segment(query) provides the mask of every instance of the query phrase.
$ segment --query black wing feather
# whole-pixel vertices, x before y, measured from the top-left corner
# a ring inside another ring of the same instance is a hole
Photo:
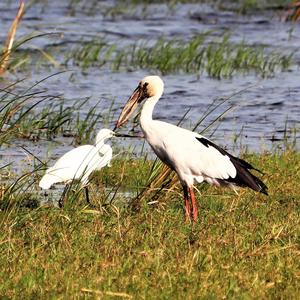
[[[255,168],[250,164],[244,160],[236,157],[230,154],[226,151],[206,138],[201,137],[201,138],[196,137],[197,140],[207,147],[211,146],[218,150],[222,155],[228,156],[235,167],[237,172],[237,174],[234,178],[230,177],[225,180],[218,180],[221,182],[228,183],[232,183],[244,187],[248,187],[254,190],[268,195],[267,190],[267,186],[258,178],[252,174],[249,170],[252,169],[257,171],[261,173],[262,172]]]

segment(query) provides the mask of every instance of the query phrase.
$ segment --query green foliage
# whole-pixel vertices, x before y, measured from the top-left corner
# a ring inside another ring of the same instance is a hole
[[[142,6],[146,7],[152,4],[164,4],[168,6],[172,9],[178,4],[208,4],[217,7],[222,10],[233,10],[245,14],[249,14],[254,13],[258,10],[280,8],[285,7],[293,1],[290,0],[118,0],[114,2],[114,6],[107,9],[108,13],[113,14],[122,14],[125,10],[127,14],[128,7],[130,10],[134,10],[136,6]],[[80,11],[90,15],[94,14],[96,10],[100,10],[104,8],[99,1],[91,0],[69,0],[69,8],[72,14],[74,14],[78,11]]]
[[[20,87],[21,82],[16,82],[5,87],[0,90],[0,145],[4,143],[8,143],[14,138],[24,138],[37,141],[41,138],[51,139],[58,135],[65,136],[74,136],[77,144],[90,142],[93,137],[94,130],[100,122],[108,122],[112,114],[111,108],[103,114],[98,112],[99,108],[99,103],[87,109],[86,115],[82,113],[82,109],[88,105],[89,98],[83,99],[79,99],[70,106],[61,95],[55,95],[47,94],[43,89],[39,89],[40,84],[50,78],[60,73],[56,73],[41,80],[28,88]]]
[[[50,298],[111,297],[156,298],[160,299],[181,298],[294,298],[300,293],[299,276],[299,229],[300,200],[298,188],[300,177],[300,153],[286,152],[281,154],[249,155],[245,158],[265,171],[264,179],[269,187],[269,197],[246,190],[239,191],[239,197],[229,190],[205,186],[197,196],[201,211],[199,223],[195,224],[185,223],[181,196],[175,191],[166,197],[159,198],[157,204],[149,204],[145,201],[138,212],[133,211],[122,202],[122,194],[118,195],[115,203],[104,210],[90,210],[85,207],[82,198],[61,210],[51,207],[41,207],[37,209],[22,208],[0,212],[1,231],[0,236],[0,276],[6,280],[0,280],[0,295],[11,299],[24,298]],[[151,166],[141,161],[131,162],[126,167],[126,173],[137,175],[140,169],[141,178]],[[118,178],[122,164],[122,160],[116,161],[111,171],[110,178]],[[96,192],[92,200],[99,197]],[[131,182],[129,177],[126,182]]]
[[[19,40],[15,41],[9,55],[8,65],[7,65],[6,69],[11,72],[24,68],[32,63],[32,61],[45,61],[49,62],[53,65],[57,66],[58,64],[52,56],[44,50],[39,48],[33,49],[35,50],[22,49],[22,45],[30,43],[30,41],[48,36],[52,36],[59,35],[56,33],[47,33],[39,34],[31,33],[31,34],[24,36]],[[8,54],[0,48],[0,67],[6,59]]]
[[[206,41],[208,33],[196,36],[187,41],[179,40],[178,39],[168,40],[163,37],[159,38],[156,42],[138,42],[131,46],[119,49],[114,45],[106,45],[105,42],[98,42],[92,41],[74,50],[66,60],[85,68],[92,66],[102,67],[107,65],[114,71],[118,71],[134,69],[145,69],[158,71],[163,74],[186,73],[198,74],[207,73],[210,77],[220,79],[224,77],[230,77],[237,73],[245,73],[254,72],[263,77],[267,77],[272,75],[278,71],[286,71],[290,66],[293,54],[286,55],[275,52],[268,52],[266,48],[248,46],[243,43],[237,44],[232,43],[229,39],[229,35],[225,35],[221,41],[216,40],[208,43]]]
[[[287,7],[292,1],[290,0],[116,0],[113,6],[103,7],[99,1],[91,0],[70,0],[69,5],[70,13],[74,14],[79,11],[86,14],[91,15],[95,14],[95,11],[103,10],[104,14],[113,16],[131,13],[139,6],[143,6],[145,11],[149,5],[157,5],[161,4],[166,5],[171,9],[175,9],[177,4],[207,4],[218,8],[221,10],[235,11],[244,14],[255,14],[259,10],[275,9]]]

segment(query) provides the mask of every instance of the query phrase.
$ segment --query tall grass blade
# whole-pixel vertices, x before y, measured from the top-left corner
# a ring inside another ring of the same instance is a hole
[[[24,12],[25,5],[25,1],[21,0],[19,8],[16,16],[10,28],[6,41],[3,52],[0,58],[0,75],[4,73],[6,71],[8,64],[14,41],[16,32],[19,22],[20,22]]]

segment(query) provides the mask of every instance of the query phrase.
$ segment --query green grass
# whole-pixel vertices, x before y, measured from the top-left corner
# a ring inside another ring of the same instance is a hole
[[[81,99],[73,99],[72,105],[68,104],[66,100],[62,95],[56,94],[50,94],[41,88],[40,84],[48,80],[54,76],[57,76],[64,72],[57,72],[42,79],[33,85],[26,87],[26,80],[17,81],[0,89],[0,145],[13,143],[16,138],[22,138],[37,141],[42,138],[52,139],[58,136],[65,136],[74,137],[75,144],[80,144],[89,142],[93,137],[96,128],[99,123],[106,124],[110,121],[113,115],[112,107],[113,101],[110,107],[105,110],[101,109],[101,113],[99,113],[100,102],[90,107],[89,98]],[[81,111],[87,107],[85,114]]]
[[[293,54],[281,54],[275,51],[271,51],[261,46],[255,47],[246,45],[244,42],[237,44],[230,42],[229,35],[225,34],[221,39],[210,42],[206,42],[208,33],[198,35],[193,37],[187,41],[176,39],[169,40],[163,37],[152,43],[140,41],[130,46],[118,49],[116,45],[109,45],[104,41],[92,41],[74,49],[66,59],[66,64],[73,64],[78,65],[84,69],[92,66],[103,67],[107,66],[115,72],[122,71],[127,71],[139,69],[145,70],[158,71],[164,74],[201,74],[206,73],[209,77],[220,79],[226,77],[230,77],[241,73],[246,74],[251,72],[263,77],[271,76],[280,71],[287,71],[291,64]]]
[[[137,14],[137,8],[142,7],[142,11],[146,16],[147,8],[151,5],[167,5],[170,10],[176,10],[178,4],[208,4],[222,11],[233,11],[242,14],[255,14],[258,12],[256,11],[286,9],[293,0],[161,0],[163,1],[157,0],[117,0],[114,6],[109,7],[105,9],[97,1],[85,0],[71,0],[69,5],[70,9],[73,14],[77,12],[85,13],[89,15],[95,14],[95,11],[103,10],[103,15],[108,15],[112,17],[131,14],[132,15]]]
[[[106,14],[114,15],[127,14],[138,6],[143,6],[145,10],[150,4],[163,4],[168,5],[172,10],[178,4],[186,4],[190,3],[197,4],[208,4],[216,7],[222,10],[231,10],[246,14],[251,14],[255,13],[259,10],[282,8],[286,7],[293,0],[159,0],[117,0],[110,6],[103,6],[99,1],[93,0],[68,0],[68,13],[74,15],[78,12],[87,14],[88,15],[93,15],[97,12],[102,11]],[[31,6],[42,3],[45,8],[50,5],[48,0],[33,0],[28,4]]]
[[[89,210],[84,207],[84,199],[78,199],[76,203],[66,202],[66,207],[61,210],[51,207],[42,207],[35,209],[20,208],[17,204],[12,208],[0,211],[1,232],[0,237],[0,296],[12,299],[44,298],[93,298],[102,297],[110,299],[131,297],[141,299],[183,299],[214,299],[227,298],[252,299],[265,298],[295,299],[300,292],[299,275],[299,249],[300,245],[299,232],[300,198],[298,188],[300,177],[300,154],[288,151],[280,154],[247,155],[247,159],[265,172],[264,180],[269,187],[270,197],[261,195],[248,190],[241,190],[238,197],[230,190],[204,186],[200,187],[201,195],[197,195],[200,208],[200,216],[198,224],[189,224],[185,223],[181,196],[175,191],[159,198],[157,204],[149,204],[143,200],[138,211],[134,211],[122,202],[122,195],[119,195],[112,205],[100,210]],[[134,177],[141,181],[150,170],[150,164],[139,161],[125,161],[117,160],[105,176],[99,176],[93,182],[92,195],[94,203],[105,194],[102,188],[96,188],[109,178],[113,178],[112,182],[117,183],[121,178],[120,169],[126,167],[126,173],[131,175],[122,178],[124,185],[131,185]]]
[[[41,34],[33,32],[32,33],[21,37],[19,40],[14,41],[9,58],[7,65],[5,69],[10,72],[15,72],[19,70],[28,68],[31,64],[32,67],[33,63],[38,68],[38,63],[42,64],[46,63],[51,66],[58,66],[58,64],[54,58],[48,53],[44,50],[39,48],[31,49],[24,49],[21,47],[25,44],[29,44],[32,40],[41,38],[46,37],[55,36],[59,36],[59,33],[43,33]],[[5,60],[7,55],[3,48],[0,44],[0,66]]]

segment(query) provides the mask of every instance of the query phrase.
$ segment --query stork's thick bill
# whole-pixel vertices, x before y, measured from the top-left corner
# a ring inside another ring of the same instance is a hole
[[[122,126],[129,118],[136,109],[139,103],[143,101],[146,97],[144,90],[141,84],[139,84],[139,86],[135,89],[133,93],[128,100],[119,116],[118,120],[116,124],[116,128],[118,128]]]

